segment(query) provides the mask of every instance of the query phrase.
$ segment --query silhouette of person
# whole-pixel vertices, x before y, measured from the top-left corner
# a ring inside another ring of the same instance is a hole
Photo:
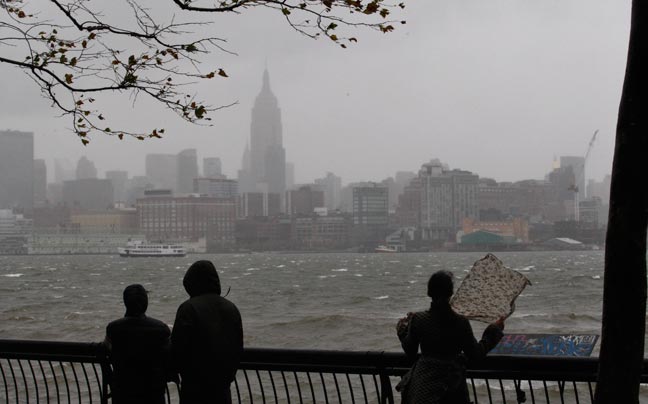
[[[231,404],[230,385],[235,377],[243,349],[243,333],[241,316],[236,306],[221,295],[221,287],[218,274],[211,261],[200,260],[191,265],[184,276],[183,285],[190,297],[178,307],[171,337],[171,348],[174,362],[181,377],[180,404]]]
[[[148,297],[143,285],[134,284],[126,287],[123,292],[123,300],[126,307],[126,312],[123,318],[110,322],[106,329],[105,343],[113,369],[111,384],[113,404],[164,404],[166,381],[166,372],[165,365],[169,347],[170,337],[169,327],[163,322],[145,315],[148,305]]]
[[[466,360],[473,361],[483,358],[502,338],[504,325],[503,318],[485,328],[481,341],[476,341],[469,321],[464,317],[454,312],[448,302],[454,291],[453,274],[446,271],[438,271],[431,276],[428,283],[427,294],[433,299],[429,310],[415,313],[408,313],[407,317],[400,319],[396,327],[398,336],[405,353],[411,357],[416,357],[420,345],[421,355],[413,367],[409,375],[405,375],[399,386],[402,396],[402,403],[413,404],[466,404],[470,403],[465,376]]]

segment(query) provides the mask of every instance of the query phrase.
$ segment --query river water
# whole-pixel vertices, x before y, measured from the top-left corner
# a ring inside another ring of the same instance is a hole
[[[103,339],[106,323],[123,315],[122,289],[130,283],[142,283],[150,292],[149,314],[172,325],[177,306],[188,297],[182,286],[182,277],[191,263],[199,259],[211,259],[219,270],[224,292],[231,288],[228,296],[239,308],[243,318],[246,346],[396,351],[400,349],[394,330],[395,322],[407,312],[426,309],[430,303],[426,293],[426,282],[431,273],[442,268],[452,271],[460,282],[475,261],[483,257],[484,253],[368,254],[293,254],[246,254],[192,255],[182,258],[123,258],[108,255],[84,256],[0,256],[0,338],[36,339],[74,341],[99,341]],[[603,251],[580,252],[522,252],[497,254],[507,266],[525,274],[532,283],[517,300],[515,312],[506,324],[506,331],[513,333],[600,333],[602,291]],[[475,333],[479,334],[485,325],[474,322]]]

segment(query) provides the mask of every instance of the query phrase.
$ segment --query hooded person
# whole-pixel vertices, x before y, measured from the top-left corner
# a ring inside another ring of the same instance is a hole
[[[163,322],[145,315],[148,305],[148,299],[147,292],[142,285],[134,284],[126,287],[123,292],[123,300],[126,307],[125,316],[108,324],[106,331],[105,343],[113,370],[112,377],[110,381],[113,404],[160,404],[164,403],[164,399],[167,376],[166,366],[170,339],[170,331],[168,326]]]
[[[201,260],[191,265],[184,276],[183,285],[190,297],[178,307],[171,337],[173,359],[181,377],[180,404],[231,404],[230,385],[235,377],[243,349],[243,333],[241,316],[236,306],[221,295],[221,287],[218,274],[213,264],[209,261]]]

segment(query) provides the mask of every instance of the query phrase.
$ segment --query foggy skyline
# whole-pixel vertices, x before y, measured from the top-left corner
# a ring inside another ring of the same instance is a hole
[[[250,113],[266,63],[282,110],[286,160],[295,163],[296,183],[311,182],[331,170],[346,183],[364,180],[380,180],[401,171],[417,171],[422,164],[436,157],[451,166],[504,182],[530,178],[541,179],[551,170],[554,156],[583,156],[594,130],[600,130],[586,168],[587,179],[601,180],[611,169],[617,111],[625,67],[630,4],[577,0],[544,2],[499,0],[486,4],[466,0],[438,2],[409,2],[401,17],[408,22],[389,35],[362,30],[353,32],[360,42],[345,50],[326,40],[310,41],[290,29],[280,17],[256,10],[237,15],[213,16],[221,35],[229,38],[229,47],[240,55],[211,54],[206,64],[223,67],[231,77],[201,84],[200,95],[214,106],[239,101],[237,106],[211,114],[214,127],[191,126],[158,106],[139,99],[133,112],[124,97],[109,107],[112,115],[128,117],[136,126],[145,123],[141,118],[161,117],[147,121],[146,125],[168,128],[165,138],[143,142],[95,136],[87,148],[67,129],[71,123],[58,117],[25,74],[0,64],[2,94],[11,94],[0,99],[1,130],[34,131],[35,157],[46,159],[51,182],[54,158],[67,158],[74,163],[84,155],[94,162],[102,178],[106,170],[128,170],[131,176],[144,174],[145,153],[174,153],[196,147],[199,158],[220,157],[225,175],[235,178],[249,133]]]

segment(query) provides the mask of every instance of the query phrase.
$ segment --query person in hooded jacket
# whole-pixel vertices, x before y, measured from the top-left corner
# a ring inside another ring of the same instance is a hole
[[[235,377],[243,349],[243,333],[241,317],[238,309],[233,303],[221,296],[221,287],[218,274],[211,261],[201,260],[191,265],[184,276],[183,285],[190,297],[178,307],[171,337],[172,355],[181,377],[180,404],[231,404],[230,385]]]
[[[123,300],[126,307],[126,312],[124,317],[109,323],[106,329],[105,343],[113,369],[112,377],[110,381],[113,404],[164,404],[167,375],[166,367],[168,354],[170,331],[168,326],[163,322],[145,315],[148,305],[148,297],[143,285],[135,284],[126,287],[123,292]]]

